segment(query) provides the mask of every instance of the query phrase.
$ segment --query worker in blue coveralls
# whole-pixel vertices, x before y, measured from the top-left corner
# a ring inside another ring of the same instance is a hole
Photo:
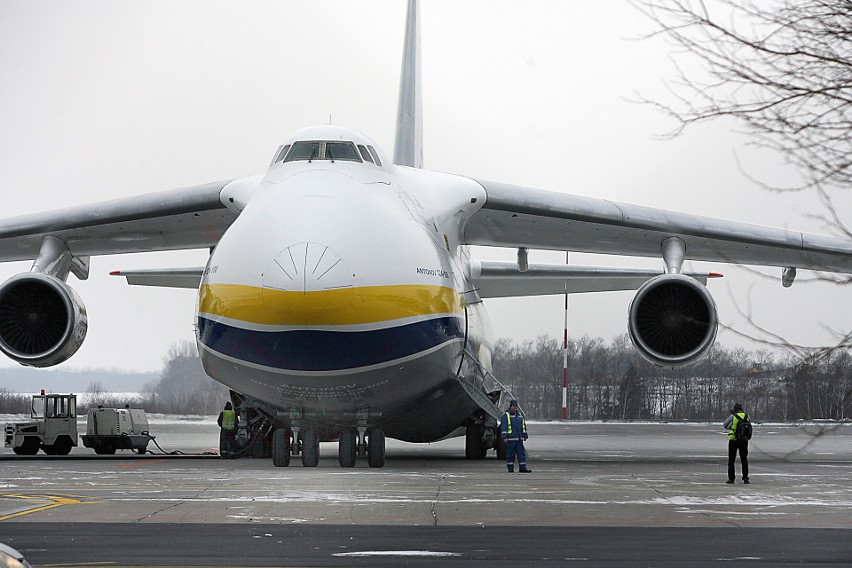
[[[507,467],[509,474],[514,472],[515,455],[517,457],[520,473],[531,473],[532,471],[526,467],[526,454],[524,446],[524,441],[528,439],[525,420],[519,410],[517,401],[513,399],[510,403],[510,407],[505,413],[502,418],[500,427],[502,440],[506,445],[506,451]]]

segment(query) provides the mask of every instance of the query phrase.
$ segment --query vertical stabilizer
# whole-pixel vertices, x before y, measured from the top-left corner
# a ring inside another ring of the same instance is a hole
[[[423,168],[422,135],[422,120],[421,75],[420,71],[421,61],[419,18],[419,1],[409,0],[401,73],[394,153],[394,164],[419,168]]]

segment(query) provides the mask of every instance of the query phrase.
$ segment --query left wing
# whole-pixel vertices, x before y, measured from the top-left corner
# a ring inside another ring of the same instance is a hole
[[[107,254],[213,247],[237,216],[238,203],[228,208],[225,200],[232,204],[236,195],[237,201],[258,184],[262,176],[253,176],[113,200],[0,220],[0,262],[35,259],[39,254],[45,237],[58,238],[75,258]]]
[[[465,223],[464,234],[466,244],[534,248],[660,258],[662,242],[671,237],[678,237],[684,243],[684,259],[808,269],[822,271],[852,273],[852,242],[842,238],[810,234],[604,200],[541,190],[495,182],[477,180],[487,193],[486,203]]]

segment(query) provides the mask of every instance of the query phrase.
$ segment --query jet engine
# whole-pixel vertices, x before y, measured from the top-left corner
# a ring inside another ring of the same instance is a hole
[[[22,365],[37,367],[49,367],[65,361],[79,349],[85,337],[87,329],[87,317],[85,308],[79,296],[63,281],[55,277],[40,273],[23,273],[9,279],[0,286],[0,351]]]
[[[629,334],[634,345],[643,357],[656,365],[666,367],[678,367],[692,363],[704,355],[714,342],[718,325],[716,306],[714,301],[704,285],[693,278],[679,274],[665,274],[647,281],[638,291],[629,308]]]

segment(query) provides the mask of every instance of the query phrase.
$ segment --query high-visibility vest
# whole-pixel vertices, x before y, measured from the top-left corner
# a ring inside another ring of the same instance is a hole
[[[746,412],[740,412],[738,413],[734,413],[732,422],[731,427],[729,430],[729,440],[736,440],[736,429],[738,424],[740,420],[746,417]]]
[[[508,410],[505,414],[507,426],[506,434],[511,436],[513,432],[512,421],[512,416]],[[522,435],[526,435],[526,429],[525,420],[520,413],[517,415],[521,417]]]
[[[233,410],[223,410],[222,429],[228,431],[235,430],[236,424],[236,412]]]

